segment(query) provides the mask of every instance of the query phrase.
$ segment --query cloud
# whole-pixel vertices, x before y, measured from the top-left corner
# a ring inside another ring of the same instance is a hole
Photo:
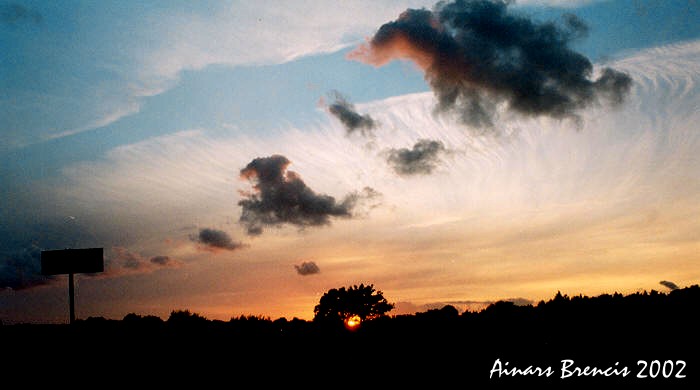
[[[155,264],[161,266],[167,266],[174,263],[175,261],[171,258],[169,256],[165,256],[159,255],[160,256],[155,256],[150,258],[150,263]]]
[[[241,194],[245,197],[238,203],[242,208],[240,222],[246,226],[249,235],[258,235],[262,233],[263,226],[277,226],[287,223],[301,227],[329,225],[331,217],[349,218],[353,216],[352,211],[360,200],[378,197],[378,193],[370,188],[366,188],[361,192],[354,192],[345,196],[342,201],[338,201],[332,196],[317,193],[307,186],[298,174],[292,171],[287,171],[290,161],[282,155],[273,155],[269,157],[256,158],[240,171],[241,177],[254,182],[253,192]]]
[[[48,283],[53,278],[41,275],[41,249],[35,245],[31,245],[13,252],[0,254],[0,288],[8,288],[14,290],[20,290]]]
[[[347,100],[343,95],[336,91],[333,92],[334,102],[328,106],[329,112],[341,121],[347,130],[347,135],[359,131],[364,136],[372,135],[372,130],[377,126],[377,122],[367,114],[363,115],[359,114],[355,109],[354,105]]]
[[[7,3],[5,4],[0,4],[0,23],[9,24],[17,24],[25,22],[29,22],[35,24],[41,24],[43,17],[39,12],[27,8],[22,5],[13,3]]]
[[[184,72],[201,70],[211,65],[242,66],[276,65],[318,53],[333,53],[357,43],[375,26],[409,6],[419,7],[423,0],[411,0],[387,3],[365,0],[346,2],[293,2],[289,4],[246,2],[172,2],[162,7],[120,7],[117,2],[88,8],[77,2],[43,2],[39,14],[23,1],[0,2],[0,26],[28,25],[39,21],[54,33],[48,40],[24,35],[19,42],[3,46],[3,54],[14,60],[0,65],[13,65],[0,70],[10,80],[42,80],[41,88],[36,88],[32,82],[18,82],[18,87],[2,105],[0,147],[17,148],[72,135],[117,123],[121,119],[139,112],[148,98],[163,93],[178,85]],[[59,64],[72,72],[54,72],[49,81],[41,73]],[[71,25],[80,20],[80,29],[66,32],[62,25]],[[74,74],[83,75],[80,82],[75,82]],[[97,81],[89,78],[94,75],[101,77]],[[72,14],[76,19],[62,17]]]
[[[204,249],[209,250],[216,250],[220,249],[225,250],[236,250],[245,246],[242,243],[233,241],[230,235],[224,231],[208,228],[200,229],[198,236],[191,237],[191,239],[203,245]]]
[[[490,304],[494,302],[490,301],[455,301],[447,302],[445,301],[433,302],[422,304],[417,304],[407,301],[396,302],[395,306],[391,313],[394,315],[412,315],[418,313],[425,312],[430,310],[441,309],[446,306],[452,306],[456,308],[460,314],[468,311],[477,312],[485,308]]]
[[[0,254],[0,289],[21,290],[49,283],[56,279],[55,277],[42,275],[41,270],[41,249],[35,245],[31,245],[25,248],[9,253]],[[110,254],[105,260],[105,272],[85,274],[92,277],[105,278],[115,277],[127,274],[152,272],[157,269],[169,267],[179,267],[181,262],[167,256],[155,256],[149,259],[124,247],[113,247]]]
[[[535,301],[526,298],[520,297],[516,297],[518,298],[513,298],[505,299],[504,301],[513,303],[517,306],[522,306],[533,305]]]
[[[182,262],[163,255],[159,255],[148,258],[138,253],[133,252],[123,247],[112,247],[112,254],[107,261],[105,275],[97,274],[92,276],[117,276],[123,274],[127,274],[135,272],[150,272],[160,268],[175,267],[179,267]]]
[[[390,313],[394,315],[398,315],[413,314],[430,310],[441,309],[446,306],[452,306],[456,308],[459,313],[470,312],[479,312],[498,301],[489,300],[481,301],[461,300],[459,301],[446,301],[432,302],[419,305],[408,301],[396,302],[394,310]],[[499,301],[510,302],[517,306],[522,306],[533,305],[534,301],[521,297],[515,298],[502,299]]]
[[[680,288],[674,283],[670,281],[663,280],[659,282],[662,285],[670,289],[671,290],[675,290]]]
[[[148,264],[143,261],[141,256],[131,252],[126,249],[121,247],[114,248],[117,256],[113,259],[122,267],[128,269],[137,269],[143,266],[143,264]]]
[[[586,57],[570,48],[570,43],[586,35],[587,28],[584,22],[572,15],[566,15],[559,24],[552,22],[541,23],[508,11],[509,1],[463,0],[438,3],[433,10],[419,9],[407,9],[397,20],[383,24],[368,43],[360,46],[349,54],[349,58],[377,66],[381,66],[395,59],[410,59],[422,69],[438,101],[437,112],[457,112],[464,123],[477,127],[492,126],[497,107],[502,104],[511,111],[526,116],[547,116],[559,119],[570,118],[578,120],[577,111],[598,102],[606,101],[612,105],[621,104],[631,87],[633,81],[628,75],[610,68],[604,68],[597,79],[592,80],[593,66]]]
[[[396,174],[403,176],[424,175],[431,174],[435,169],[439,161],[440,154],[445,154],[447,150],[442,142],[434,140],[421,139],[414,145],[412,149],[405,148],[395,149],[390,149],[387,153],[387,161]]]
[[[308,261],[310,262],[302,262],[301,265],[294,265],[295,268],[298,274],[303,276],[315,274],[320,273],[320,269],[316,263],[312,261]]]

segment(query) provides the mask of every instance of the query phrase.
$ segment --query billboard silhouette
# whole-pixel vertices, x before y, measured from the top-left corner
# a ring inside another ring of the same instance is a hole
[[[75,320],[74,283],[74,273],[95,273],[104,271],[103,248],[87,248],[83,249],[75,249],[49,250],[41,252],[41,274],[48,275],[69,274],[69,317],[71,325]]]

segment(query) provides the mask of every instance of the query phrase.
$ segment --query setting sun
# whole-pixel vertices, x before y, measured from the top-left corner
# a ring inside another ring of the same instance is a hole
[[[356,315],[349,317],[345,322],[347,328],[351,330],[355,329],[360,325],[361,321],[362,321],[360,317]]]

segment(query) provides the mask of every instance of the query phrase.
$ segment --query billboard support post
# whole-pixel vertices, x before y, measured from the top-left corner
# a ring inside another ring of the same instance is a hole
[[[69,304],[69,323],[73,324],[75,320],[75,298],[74,273],[95,273],[104,271],[103,248],[89,248],[85,249],[70,249],[41,251],[41,273],[44,275],[49,275],[68,274]]]
[[[74,290],[74,274],[69,272],[69,324],[73,324],[75,320],[75,311]]]

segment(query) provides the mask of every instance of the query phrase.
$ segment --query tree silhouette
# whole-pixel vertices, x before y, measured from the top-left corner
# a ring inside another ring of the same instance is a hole
[[[170,325],[183,327],[200,326],[207,324],[209,321],[208,319],[196,313],[193,313],[188,310],[173,310],[170,315],[166,322],[166,323]]]
[[[381,291],[375,291],[373,284],[368,285],[360,284],[359,286],[355,285],[347,288],[332,289],[325,293],[320,299],[319,303],[314,309],[314,321],[326,323],[347,323],[348,320],[359,322],[353,317],[359,317],[359,321],[362,321],[383,316],[395,306],[386,300]]]

